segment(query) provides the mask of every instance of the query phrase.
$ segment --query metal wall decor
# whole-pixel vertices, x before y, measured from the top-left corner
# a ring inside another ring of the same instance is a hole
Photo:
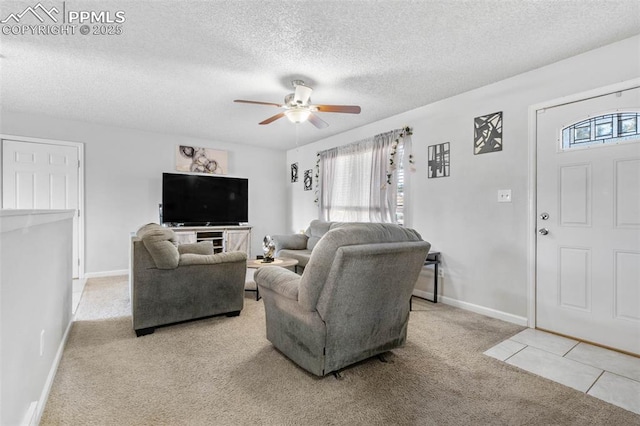
[[[313,190],[312,189],[313,175],[313,171],[314,170],[310,169],[309,170],[305,170],[304,175],[304,190],[307,191]]]
[[[502,150],[502,112],[498,112],[474,118],[474,155],[500,151]]]
[[[428,178],[448,177],[450,174],[450,142],[428,146]]]
[[[290,171],[291,173],[291,183],[299,182],[298,181],[298,163],[293,163],[292,162]]]

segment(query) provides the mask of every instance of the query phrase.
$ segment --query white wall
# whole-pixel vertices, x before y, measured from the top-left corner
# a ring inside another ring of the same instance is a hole
[[[161,201],[161,173],[175,171],[175,152],[177,144],[190,145],[228,151],[229,161],[229,176],[249,178],[249,222],[252,226],[252,255],[262,254],[261,242],[264,235],[284,232],[286,225],[286,188],[280,183],[282,171],[286,170],[284,151],[171,135],[147,132],[58,119],[42,116],[3,111],[0,126],[0,133],[14,135],[85,143],[85,271],[88,275],[128,269],[128,236],[146,222],[159,222],[158,206]]]
[[[28,413],[35,416],[41,414],[57,367],[72,318],[72,211],[48,211],[0,210],[0,320],[0,425],[19,425]],[[31,402],[37,402],[36,409],[30,411]]]
[[[441,289],[446,301],[506,313],[522,323],[527,315],[527,249],[528,225],[528,108],[533,104],[640,77],[640,35],[476,90],[438,102],[287,152],[287,165],[298,161],[301,177],[304,170],[315,167],[316,152],[408,125],[413,127],[413,150],[417,171],[410,175],[411,185],[408,225],[413,227],[442,254],[445,278]],[[503,152],[473,155],[473,118],[503,110]],[[287,183],[289,204],[289,231],[297,231],[306,227],[310,220],[318,217],[313,191],[303,192],[301,183]],[[427,180],[427,146],[450,141],[451,153],[451,177]],[[497,203],[498,189],[512,189],[513,203]],[[426,271],[416,287],[420,291],[426,291],[431,273]]]

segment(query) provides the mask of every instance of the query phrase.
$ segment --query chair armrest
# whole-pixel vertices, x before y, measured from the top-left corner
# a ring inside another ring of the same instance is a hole
[[[209,241],[202,241],[197,243],[186,243],[178,245],[178,251],[181,255],[189,253],[191,254],[210,255],[214,255],[213,244]]]
[[[287,269],[279,267],[270,267],[272,266],[259,268],[254,275],[254,279],[257,285],[262,288],[266,288],[286,298],[297,301],[298,299],[298,292],[300,279],[299,275]]]
[[[246,262],[247,256],[245,252],[233,251],[234,252],[229,252],[207,255],[188,253],[180,255],[180,259],[179,266],[200,265],[216,264],[238,262]]]
[[[303,234],[294,234],[290,235],[275,235],[271,237],[275,245],[276,253],[283,249],[303,250],[307,248],[307,243],[308,239],[307,235]]]

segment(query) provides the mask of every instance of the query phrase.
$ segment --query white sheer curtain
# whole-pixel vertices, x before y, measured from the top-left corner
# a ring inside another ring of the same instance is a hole
[[[320,152],[319,200],[320,218],[327,221],[362,222],[379,222],[396,223],[396,203],[397,189],[394,184],[387,184],[387,173],[392,143],[397,137],[399,131],[392,131],[347,145]]]

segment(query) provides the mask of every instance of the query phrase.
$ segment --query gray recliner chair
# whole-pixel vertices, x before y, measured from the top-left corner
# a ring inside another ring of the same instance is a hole
[[[174,231],[156,224],[149,224],[142,227],[132,239],[130,282],[130,290],[133,324],[137,336],[153,333],[157,326],[221,314],[237,316],[243,308],[244,298],[244,285],[246,273],[246,252],[231,252],[214,254],[212,242],[205,242],[176,245]]]
[[[410,297],[430,247],[416,231],[391,224],[345,223],[334,227],[324,235],[313,250],[308,264],[301,276],[283,268],[260,268],[254,276],[263,298],[266,314],[266,337],[278,349],[301,367],[318,376],[323,376],[364,359],[377,355],[402,345],[406,342]]]

